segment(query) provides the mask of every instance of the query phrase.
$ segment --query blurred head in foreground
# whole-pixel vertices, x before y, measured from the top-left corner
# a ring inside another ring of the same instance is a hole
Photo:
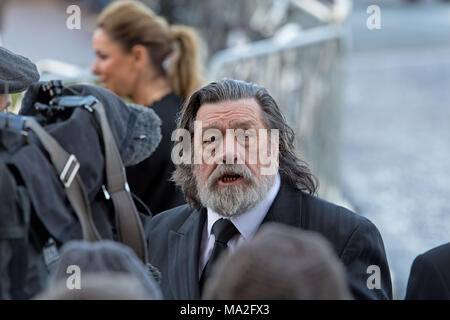
[[[171,91],[180,98],[184,100],[195,90],[200,86],[201,79],[198,60],[198,39],[193,29],[185,26],[169,25],[163,17],[158,16],[142,3],[135,1],[116,1],[107,6],[98,17],[97,26],[93,35],[93,47],[96,54],[96,58],[92,66],[92,72],[98,75],[100,80],[106,88],[123,97],[128,97],[135,103],[148,106]]]
[[[72,241],[63,246],[59,262],[50,278],[48,288],[36,298],[41,299],[145,299],[158,300],[163,298],[158,284],[146,266],[139,260],[131,249],[120,243],[106,240],[92,243],[80,241]],[[77,280],[76,273],[80,276]]]
[[[318,234],[301,230],[297,228],[275,223],[268,223],[263,225],[255,237],[236,249],[231,255],[222,255],[205,285],[203,299],[231,299],[246,300],[275,299],[316,300],[333,300],[352,299],[347,283],[344,268],[326,240]]]
[[[152,300],[156,299],[146,289],[135,276],[124,273],[101,272],[95,273],[82,274],[80,285],[80,289],[69,289],[67,286],[67,280],[61,280],[56,282],[34,298],[37,300]]]

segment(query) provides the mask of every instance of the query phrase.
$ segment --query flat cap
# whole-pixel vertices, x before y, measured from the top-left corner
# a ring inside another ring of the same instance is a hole
[[[3,47],[0,47],[0,94],[11,93],[17,93],[25,90],[33,83],[39,80],[39,74],[35,65],[28,58],[15,54]]]

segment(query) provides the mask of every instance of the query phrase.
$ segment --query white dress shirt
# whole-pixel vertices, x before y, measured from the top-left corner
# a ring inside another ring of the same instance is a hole
[[[250,239],[256,232],[264,219],[280,189],[281,181],[279,174],[277,173],[272,186],[262,200],[252,208],[246,212],[230,219],[239,232],[239,235],[237,235],[228,241],[227,245],[231,253],[237,246],[242,244],[246,240]],[[206,222],[203,230],[199,256],[199,278],[200,278],[214,247],[215,237],[211,232],[215,222],[223,217],[209,208],[207,208],[207,224]]]

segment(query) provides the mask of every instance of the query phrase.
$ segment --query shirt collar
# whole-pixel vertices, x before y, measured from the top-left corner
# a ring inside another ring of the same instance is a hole
[[[281,181],[279,174],[277,172],[273,184],[263,199],[252,208],[236,217],[231,217],[230,219],[238,230],[241,236],[246,240],[252,237],[258,229],[263,220],[264,219],[280,189]],[[207,224],[208,240],[211,235],[212,226],[213,226],[215,222],[223,217],[216,212],[209,208],[207,208],[207,213],[208,219]]]

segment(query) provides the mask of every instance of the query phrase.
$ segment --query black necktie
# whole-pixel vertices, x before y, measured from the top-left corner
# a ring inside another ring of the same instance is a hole
[[[210,275],[214,264],[218,258],[227,248],[227,243],[238,231],[230,220],[221,218],[215,222],[212,228],[212,233],[215,237],[214,246],[210,257],[204,269],[200,279],[200,288],[202,292],[204,284]]]

